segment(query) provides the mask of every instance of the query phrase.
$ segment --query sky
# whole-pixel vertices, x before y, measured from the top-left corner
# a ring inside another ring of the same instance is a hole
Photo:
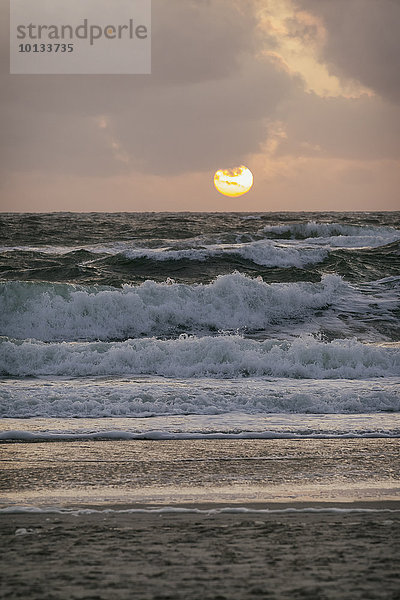
[[[400,210],[400,35],[400,0],[152,0],[152,75],[9,75],[8,0],[0,0],[1,34],[0,112],[2,133],[0,143],[0,210],[22,212],[85,211],[285,211]],[[213,187],[214,171],[244,164],[252,170],[255,184],[248,194],[234,199],[221,195]]]

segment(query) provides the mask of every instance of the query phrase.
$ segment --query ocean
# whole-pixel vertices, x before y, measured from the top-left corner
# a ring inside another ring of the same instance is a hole
[[[398,439],[400,435],[400,212],[336,213],[102,213],[0,214],[0,436],[3,470],[3,505],[99,501],[159,501],[166,497],[158,491],[169,486],[168,501],[210,499],[212,486],[220,500],[291,498],[290,489],[303,481],[314,500],[323,497],[309,491],[322,478],[362,498],[360,476],[374,489],[383,478],[391,498],[398,483]]]

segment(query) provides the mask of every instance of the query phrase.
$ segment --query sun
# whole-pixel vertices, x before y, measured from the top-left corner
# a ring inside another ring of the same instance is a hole
[[[232,197],[237,197],[247,193],[251,188],[254,182],[252,171],[243,165],[229,169],[221,170],[217,170],[214,176],[214,184],[216,188],[221,194]]]

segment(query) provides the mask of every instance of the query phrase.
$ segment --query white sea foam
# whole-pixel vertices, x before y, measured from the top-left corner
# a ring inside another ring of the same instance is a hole
[[[330,249],[339,248],[355,249],[376,248],[398,241],[400,239],[400,235],[394,234],[389,236],[376,234],[372,236],[365,235],[353,236],[333,236],[325,238],[321,237],[316,239],[307,239],[303,242],[308,247],[311,245],[316,246],[316,245],[325,247]]]
[[[153,428],[168,428],[164,420],[156,426],[154,419],[158,417],[185,416],[185,420],[179,419],[179,429],[186,425],[191,431],[202,427],[221,430],[223,424],[229,429],[236,427],[238,421],[245,430],[271,429],[271,422],[263,424],[264,415],[277,415],[278,423],[274,421],[273,426],[287,431],[297,423],[295,415],[302,414],[298,428],[306,428],[305,413],[326,415],[379,413],[384,414],[400,412],[400,378],[357,380],[304,380],[267,378],[225,379],[168,379],[156,377],[113,378],[107,380],[103,378],[75,379],[42,378],[33,380],[5,380],[0,387],[0,418],[56,418],[60,419],[95,418],[125,418],[146,419],[152,417]],[[373,427],[379,430],[388,427],[380,422]],[[228,413],[236,415],[234,423],[227,417]],[[372,423],[367,418],[367,429],[372,427]],[[224,415],[222,423],[217,415]],[[285,415],[290,415],[290,424],[286,419]],[[334,431],[341,426],[334,424]],[[143,421],[139,426],[146,426]]]
[[[203,248],[180,249],[174,250],[166,248],[148,249],[127,249],[120,253],[130,259],[143,258],[162,261],[187,259],[186,260],[206,261],[208,258],[238,255],[259,265],[270,267],[303,267],[309,264],[319,263],[329,255],[325,249],[301,248],[280,244],[267,240],[260,240],[249,243],[226,244],[210,245]]]
[[[266,226],[262,229],[265,234],[286,235],[293,239],[301,239],[314,244],[318,244],[329,245],[335,247],[347,247],[351,248],[366,247],[377,247],[391,243],[400,240],[400,231],[392,227],[372,227],[348,225],[336,223],[325,223],[310,222],[306,223],[300,223]]]
[[[11,282],[0,285],[0,334],[21,339],[33,338],[45,341],[70,340],[122,339],[144,335],[167,335],[181,331],[219,330],[232,331],[244,328],[251,330],[265,330],[271,325],[289,320],[310,318],[315,311],[326,307],[350,292],[351,288],[340,277],[333,275],[325,276],[320,283],[308,283],[268,284],[259,279],[253,279],[237,273],[218,277],[213,283],[205,285],[163,284],[147,281],[139,286],[125,285],[122,289],[86,288],[65,284],[46,284]]]
[[[262,515],[275,514],[346,514],[395,513],[400,512],[400,509],[360,508],[352,507],[347,508],[330,506],[323,507],[285,508],[266,508],[262,509],[258,508],[237,506],[230,506],[204,509],[193,507],[169,506],[146,508],[106,508],[102,509],[88,508],[68,508],[25,506],[14,505],[9,507],[0,508],[0,514],[53,514],[81,516],[96,514],[104,515],[110,514],[192,514],[208,516],[222,514],[258,514]]]
[[[368,345],[352,340],[335,340],[330,343],[322,343],[309,336],[290,341],[268,340],[260,342],[238,336],[200,337],[187,337],[170,340],[162,340],[153,338],[131,339],[123,342],[47,343],[36,341],[15,341],[3,339],[0,345],[0,374],[10,376],[37,376],[46,375],[67,376],[130,375],[139,374],[160,375],[170,377],[213,377],[268,376],[295,378],[336,379],[344,378],[357,379],[400,375],[400,352],[398,348]]]

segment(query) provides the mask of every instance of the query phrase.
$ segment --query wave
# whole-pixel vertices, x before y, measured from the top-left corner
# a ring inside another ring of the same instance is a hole
[[[153,248],[136,246],[131,242],[121,243],[121,242],[104,245],[68,247],[53,246],[43,247],[6,247],[0,248],[0,252],[6,253],[15,252],[26,252],[38,254],[63,256],[78,252],[86,252],[95,255],[103,255],[118,256],[132,260],[143,259],[143,258],[154,261],[197,261],[204,262],[211,259],[219,258],[240,257],[245,260],[249,260],[258,265],[268,267],[303,267],[307,265],[316,264],[324,260],[328,254],[327,250],[320,248],[297,248],[290,246],[279,245],[269,240],[259,240],[250,242],[217,243],[209,245],[204,245],[199,242],[190,244],[188,248],[188,242],[181,243],[182,247],[177,247],[176,241],[173,247],[163,246]]]
[[[219,276],[238,271],[253,276],[261,275],[271,282],[319,281],[321,273],[337,273],[347,280],[357,282],[385,277],[396,273],[399,267],[399,251],[400,231],[392,227],[376,227],[335,223],[306,222],[263,226],[264,221],[250,220],[251,226],[231,229],[229,219],[217,230],[213,227],[206,228],[192,237],[170,238],[149,237],[150,231],[146,231],[146,237],[117,238],[84,245],[27,245],[3,246],[0,250],[0,270],[3,279],[29,281],[49,281],[120,286],[124,284],[140,283],[150,278],[160,282],[171,276],[184,283],[207,283]]]
[[[249,243],[241,243],[233,245],[220,244],[198,249],[197,248],[173,250],[164,248],[154,249],[147,249],[125,250],[122,254],[129,259],[144,258],[161,261],[180,260],[205,261],[210,258],[226,256],[239,256],[256,264],[267,267],[303,267],[310,264],[315,264],[324,260],[328,254],[326,250],[322,249],[298,249],[294,247],[282,246],[278,246],[272,242],[268,241],[257,241]]]
[[[344,247],[349,246],[358,247],[363,246],[376,247],[400,240],[400,231],[393,227],[370,227],[363,225],[351,225],[336,223],[320,223],[311,221],[306,223],[297,223],[265,226],[262,230],[266,235],[277,239],[311,240],[318,243],[320,238],[326,243]]]
[[[22,377],[47,375],[76,377],[120,375],[158,375],[170,377],[238,377],[261,376],[325,379],[358,379],[400,375],[400,351],[399,347],[372,346],[352,340],[336,340],[329,343],[319,342],[311,337],[298,338],[291,342],[274,340],[259,342],[237,336],[222,336],[197,338],[184,335],[180,339],[162,340],[151,338],[128,340],[124,342],[48,343],[33,341],[14,341],[6,339],[0,343],[0,374],[4,376]]]
[[[291,430],[295,425],[293,415],[302,414],[302,430],[306,427],[304,415],[316,414],[331,415],[343,414],[390,413],[400,412],[400,382],[398,378],[358,380],[297,380],[260,378],[224,379],[170,379],[151,377],[121,379],[114,377],[106,380],[102,378],[61,380],[48,378],[33,380],[4,381],[0,389],[0,418],[56,418],[60,419],[83,418],[139,418],[196,415],[225,415],[224,424],[229,428],[228,413],[240,415],[247,428],[262,427],[260,415],[291,415],[291,422],[284,427]],[[249,415],[254,415],[257,421],[250,421]],[[197,422],[189,427],[197,429]]]
[[[379,280],[385,277],[398,275],[400,271],[400,242],[394,242],[377,248],[339,249],[331,250],[328,257],[323,264],[323,268],[325,272],[334,272],[343,276],[347,280],[360,281],[368,281]]]
[[[218,277],[212,284],[185,285],[170,282],[162,284],[148,281],[139,286],[124,285],[122,289],[87,288],[66,284],[8,282],[0,286],[0,335],[16,338],[33,338],[45,341],[126,339],[146,335],[169,335],[181,332],[207,330],[215,333],[220,330],[233,331],[243,328],[250,330],[264,330],[273,324],[293,319],[303,319],[312,315],[314,311],[325,308],[349,289],[340,277],[333,275],[324,276],[320,283],[266,284],[259,278],[254,279],[237,273]]]
[[[90,252],[86,250],[72,250],[62,254],[57,254],[38,252],[22,252],[18,250],[0,255],[0,269],[3,279],[26,281],[41,281],[75,283],[85,285],[121,286],[125,284],[139,284],[149,279],[162,282],[171,277],[182,283],[210,283],[218,276],[238,272],[254,277],[261,276],[268,282],[278,282],[319,281],[323,273],[334,273],[356,283],[381,279],[398,273],[400,269],[400,241],[373,248],[331,247],[305,248],[290,246],[289,240],[286,247],[269,245],[265,243],[241,244],[237,251],[219,252],[214,256],[203,249],[165,250],[161,248],[129,250],[126,257],[121,247],[108,247],[109,254]]]
[[[122,253],[128,258],[147,258],[153,260],[191,260],[204,261],[210,258],[225,256],[239,256],[256,264],[266,267],[303,267],[307,265],[319,263],[325,259],[328,255],[327,251],[323,249],[299,249],[291,247],[280,247],[270,242],[262,241],[257,241],[249,244],[223,245],[210,247],[203,249],[177,250],[168,250],[162,249],[152,250],[148,249],[138,250],[128,250]]]
[[[349,248],[374,247],[383,246],[400,240],[400,230],[393,227],[371,227],[363,225],[351,225],[336,223],[322,223],[312,221],[308,222],[264,226],[251,231],[220,231],[213,233],[206,233],[188,238],[136,238],[111,241],[107,243],[64,245],[17,245],[0,247],[1,253],[18,252],[26,252],[55,255],[62,255],[77,251],[84,251],[96,254],[120,255],[129,258],[146,258],[163,261],[172,260],[192,260],[203,261],[213,257],[239,255],[263,266],[298,266],[317,263],[326,256],[322,249],[314,246],[325,246]],[[308,247],[301,243],[297,246],[292,242],[307,242]],[[284,240],[291,244],[284,245]]]

